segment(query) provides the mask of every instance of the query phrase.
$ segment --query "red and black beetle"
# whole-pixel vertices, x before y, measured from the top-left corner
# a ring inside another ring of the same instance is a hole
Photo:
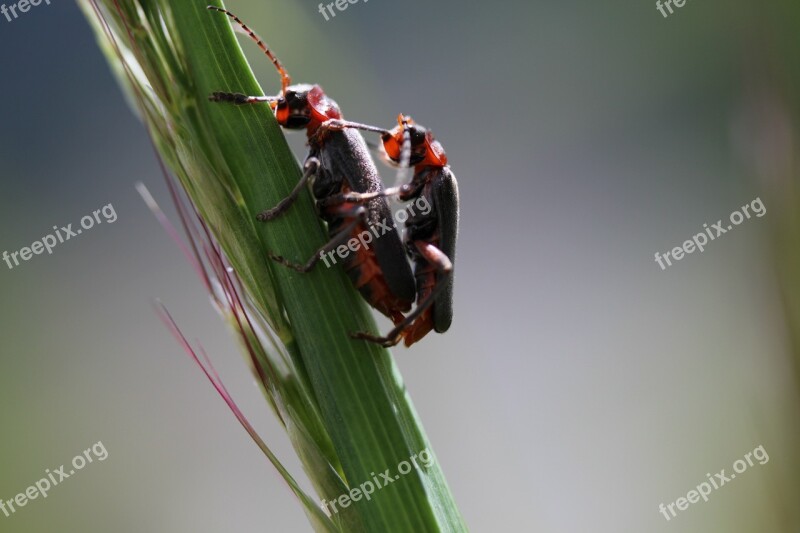
[[[376,336],[365,332],[354,333],[353,337],[389,346],[395,345],[403,339],[406,346],[412,345],[432,330],[442,334],[450,328],[453,315],[453,266],[455,258],[459,218],[459,198],[457,181],[449,166],[444,149],[431,132],[416,124],[407,116],[399,115],[397,127],[382,134],[383,148],[389,159],[403,168],[410,165],[414,170],[412,179],[406,184],[377,193],[349,196],[351,201],[369,201],[376,196],[397,195],[403,202],[423,198],[432,208],[426,213],[408,211],[405,242],[408,254],[413,259],[417,293],[415,309],[385,336]],[[368,127],[372,131],[378,128]]]
[[[305,160],[303,177],[291,193],[276,206],[259,214],[258,220],[269,221],[287,211],[313,177],[312,190],[320,216],[326,221],[331,240],[303,265],[294,264],[280,256],[270,255],[274,260],[301,272],[307,272],[314,268],[325,254],[377,226],[387,229],[368,246],[362,246],[342,259],[342,263],[351,280],[369,304],[398,324],[405,320],[404,313],[410,310],[415,297],[415,283],[403,244],[395,227],[387,200],[383,194],[383,186],[366,144],[358,129],[381,132],[387,130],[345,121],[336,102],[324,93],[320,85],[292,84],[289,74],[278,59],[253,31],[229,11],[213,6],[207,6],[212,10],[222,12],[236,22],[271,60],[281,76],[281,92],[275,96],[250,96],[239,93],[215,92],[208,99],[217,102],[229,102],[239,105],[268,102],[281,126],[287,129],[306,129],[309,151]],[[367,194],[374,197],[362,202],[344,201],[349,194]]]

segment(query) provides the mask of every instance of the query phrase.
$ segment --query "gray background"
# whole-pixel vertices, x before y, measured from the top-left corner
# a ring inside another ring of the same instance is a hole
[[[756,35],[785,31],[769,8],[719,0],[690,3],[665,20],[650,2],[439,2],[370,0],[325,22],[313,2],[231,0],[227,4],[267,38],[297,81],[318,82],[338,101],[348,118],[388,126],[403,111],[437,132],[459,181],[463,208],[456,281],[456,317],[451,331],[394,353],[459,504],[472,531],[733,532],[797,531],[797,389],[769,246],[771,204],[736,148],[752,79],[748,73],[781,50],[755,47]],[[178,249],[161,230],[133,189],[142,180],[165,207],[170,203],[146,135],[126,105],[76,5],[60,2],[35,8],[11,24],[0,18],[0,249],[16,250],[110,202],[117,208],[118,222],[100,226],[12,271],[0,264],[0,428],[0,498],[7,500],[100,439],[110,453],[107,461],[94,464],[9,518],[0,515],[0,531],[192,532],[309,530],[301,508],[152,310],[152,299],[161,298],[188,334],[204,344],[243,409],[292,471],[301,471],[287,440],[267,409],[234,343]],[[655,251],[667,251],[760,194],[768,215],[750,221],[664,272],[652,261]],[[763,443],[771,462],[752,469],[668,523],[657,510]],[[277,90],[278,78],[255,48],[244,42],[265,90]],[[300,154],[303,137],[292,138]]]

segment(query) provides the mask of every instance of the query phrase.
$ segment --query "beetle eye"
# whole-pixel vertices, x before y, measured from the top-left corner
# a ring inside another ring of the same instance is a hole
[[[411,139],[412,143],[416,145],[425,141],[425,130],[421,128],[417,127],[413,127],[411,130]]]

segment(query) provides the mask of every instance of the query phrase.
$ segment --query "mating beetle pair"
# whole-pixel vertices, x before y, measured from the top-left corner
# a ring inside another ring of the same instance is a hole
[[[276,206],[259,214],[260,221],[272,220],[288,210],[310,180],[320,216],[327,222],[330,239],[306,264],[295,264],[279,256],[271,255],[272,259],[301,272],[307,272],[314,268],[324,255],[373,226],[387,220],[392,214],[386,197],[396,196],[405,201],[424,199],[433,207],[426,213],[407,211],[405,247],[394,227],[375,241],[372,247],[362,247],[344,258],[343,265],[352,282],[369,304],[392,320],[395,326],[385,337],[359,332],[350,336],[392,347],[402,340],[409,346],[433,330],[444,334],[452,322],[453,265],[458,222],[458,192],[456,179],[450,170],[443,148],[431,133],[404,116],[399,117],[398,126],[391,130],[343,120],[339,107],[318,85],[292,84],[287,71],[262,40],[236,16],[220,7],[208,6],[234,20],[271,60],[281,76],[281,92],[275,96],[250,96],[238,93],[215,92],[208,98],[212,101],[233,103],[237,105],[268,103],[273,110],[280,125],[288,129],[306,129],[309,149],[302,178],[289,195]],[[385,190],[364,139],[357,130],[380,133],[384,151],[390,160],[403,169],[412,165],[415,174],[407,184]],[[413,275],[406,257],[407,253],[414,263]]]

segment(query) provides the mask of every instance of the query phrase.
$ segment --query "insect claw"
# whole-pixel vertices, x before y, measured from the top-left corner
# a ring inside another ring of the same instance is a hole
[[[305,273],[309,270],[306,266],[292,262],[282,256],[269,252],[268,257],[272,260],[281,264],[298,272]]]
[[[395,346],[400,342],[402,335],[399,334],[393,338],[380,337],[364,332],[355,332],[348,334],[352,339],[363,340],[374,343],[387,348]]]
[[[277,214],[275,209],[268,209],[256,215],[257,220],[263,222],[270,221],[276,218]]]

